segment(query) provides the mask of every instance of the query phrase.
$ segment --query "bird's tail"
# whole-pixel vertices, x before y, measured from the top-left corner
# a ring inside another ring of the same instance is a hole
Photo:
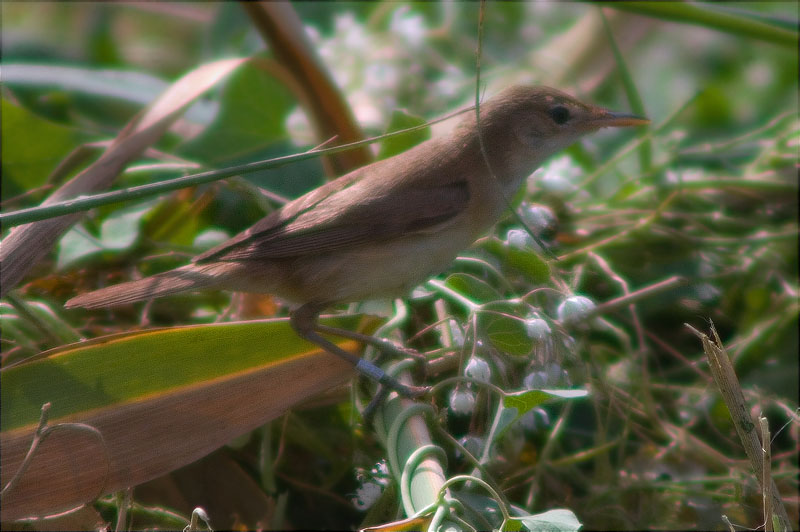
[[[190,290],[220,287],[223,280],[220,275],[219,262],[201,266],[193,264],[138,280],[119,284],[111,286],[77,296],[67,301],[64,307],[69,308],[81,307],[88,308],[95,308],[122,305],[174,294]]]

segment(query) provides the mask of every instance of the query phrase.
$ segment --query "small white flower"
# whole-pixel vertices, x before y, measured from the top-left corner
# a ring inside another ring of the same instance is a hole
[[[543,319],[536,317],[529,319],[525,322],[528,337],[542,342],[549,338],[552,332],[552,331],[548,323]]]
[[[519,229],[509,229],[506,235],[506,241],[509,247],[522,250],[533,248],[538,249],[538,247],[533,239],[526,231]]]
[[[488,383],[491,378],[491,370],[488,363],[484,359],[472,356],[469,360],[465,369],[465,375],[478,381]]]
[[[456,388],[449,394],[449,403],[451,412],[460,415],[466,415],[471,414],[474,410],[476,399],[475,394],[469,390],[461,388]]]
[[[526,222],[537,235],[541,235],[542,233],[553,229],[557,220],[555,214],[549,207],[542,205],[535,204],[528,206],[521,210],[520,215],[522,219]]]
[[[565,323],[574,323],[583,319],[589,312],[595,308],[594,302],[589,298],[582,296],[571,296],[564,300],[557,308],[557,315],[559,320]]]

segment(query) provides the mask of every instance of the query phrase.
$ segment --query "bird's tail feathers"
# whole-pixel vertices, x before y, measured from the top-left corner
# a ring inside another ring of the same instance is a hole
[[[81,307],[90,309],[128,304],[196,289],[202,289],[218,287],[221,281],[218,269],[213,268],[214,264],[202,266],[191,264],[186,266],[138,280],[119,284],[111,286],[77,296],[67,301],[64,307],[69,308]]]

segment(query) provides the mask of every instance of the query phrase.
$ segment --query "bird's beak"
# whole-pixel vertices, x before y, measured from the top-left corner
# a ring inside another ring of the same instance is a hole
[[[591,121],[592,125],[597,128],[608,127],[628,127],[644,125],[651,123],[649,119],[632,114],[616,112],[605,109],[599,108],[593,113]]]

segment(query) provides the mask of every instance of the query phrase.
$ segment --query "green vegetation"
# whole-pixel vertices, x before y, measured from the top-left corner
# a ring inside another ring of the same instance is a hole
[[[74,176],[93,176],[95,185],[60,195],[58,201],[90,197],[94,208],[67,221],[52,205],[35,218],[51,225],[21,238],[9,235],[20,221],[3,218],[3,268],[20,272],[1,302],[3,486],[10,481],[5,463],[19,463],[27,450],[43,403],[50,401],[48,427],[71,422],[41,442],[42,464],[26,471],[15,488],[56,514],[71,494],[95,502],[61,521],[61,528],[90,529],[105,521],[130,529],[183,527],[201,506],[215,529],[251,528],[351,529],[359,527],[554,529],[720,529],[763,526],[762,491],[707,363],[703,342],[685,324],[709,334],[712,321],[739,378],[752,425],[763,413],[771,431],[771,473],[792,524],[798,528],[798,149],[798,6],[792,2],[716,3],[488,3],[483,24],[480,92],[490,94],[514,83],[549,84],[604,107],[648,115],[651,127],[591,135],[544,164],[512,201],[515,210],[444,272],[398,302],[362,302],[335,310],[337,325],[382,336],[427,356],[426,384],[434,386],[433,401],[411,404],[392,396],[367,426],[358,414],[375,390],[332,357],[297,339],[284,319],[289,307],[269,296],[198,293],[115,309],[66,311],[62,304],[75,294],[175,267],[250,225],[285,201],[372,159],[389,157],[453,126],[458,118],[419,129],[419,125],[474,103],[479,3],[294,3],[286,12],[231,3],[8,3],[2,3],[2,216],[40,205]],[[306,153],[416,126],[416,131],[322,157]],[[420,385],[423,375],[410,360],[385,360],[383,367]],[[265,31],[264,15],[293,36],[304,27],[309,45]],[[331,78],[343,96],[302,76],[310,70]],[[60,437],[72,454],[60,457],[46,443]],[[40,493],[24,480],[59,477]],[[173,179],[197,173],[205,178],[178,189]],[[3,495],[3,521],[17,500],[11,490]],[[523,228],[520,218],[558,259],[554,261]],[[69,478],[57,468],[74,460],[77,465]],[[298,153],[298,160],[258,163]]]

